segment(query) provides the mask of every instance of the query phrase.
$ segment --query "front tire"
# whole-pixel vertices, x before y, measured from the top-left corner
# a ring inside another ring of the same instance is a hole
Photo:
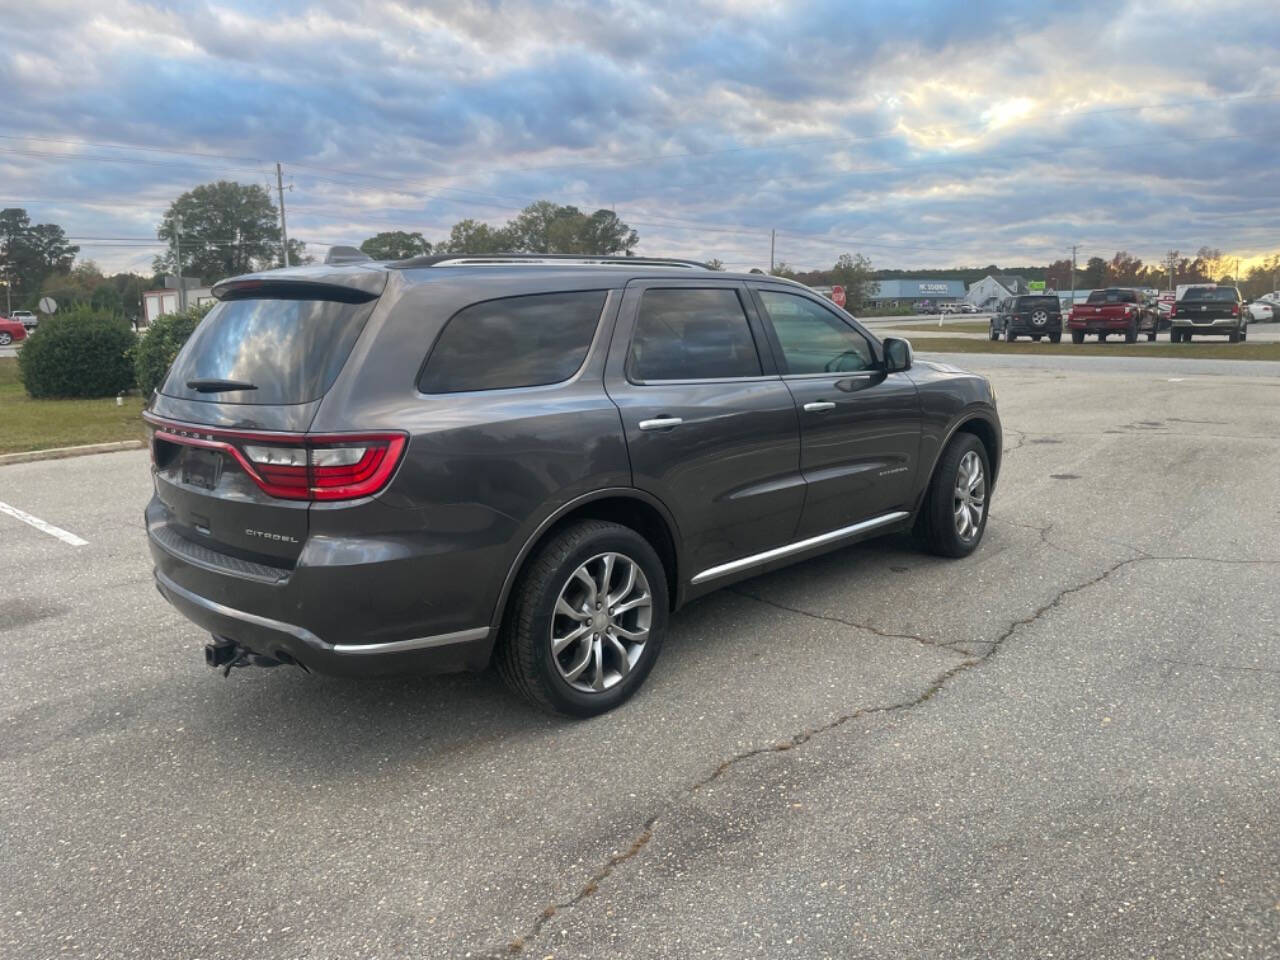
[[[989,337],[990,341],[999,341],[999,333],[993,321],[989,326]]]
[[[1006,326],[1004,333],[1004,338],[1005,342],[1011,343],[1016,340],[1016,334],[1012,331],[1011,327]]]
[[[12,335],[6,331],[4,332],[0,332],[0,346],[8,346],[12,341]]]
[[[956,558],[970,555],[981,541],[988,513],[990,485],[990,467],[985,448],[977,437],[968,433],[958,433],[943,453],[935,470],[924,505],[926,538],[930,552],[943,556]]]
[[[1084,331],[1071,331],[1071,339],[1073,344],[1083,344],[1085,337]]]
[[[634,530],[616,523],[588,519],[565,527],[529,557],[513,592],[495,658],[504,682],[542,710],[567,716],[590,717],[609,711],[627,700],[643,683],[658,656],[665,633],[669,606],[666,572],[654,548]]]
[[[1061,339],[1061,333],[1053,333],[1048,335],[1049,339],[1049,342],[1055,344],[1060,343]]]

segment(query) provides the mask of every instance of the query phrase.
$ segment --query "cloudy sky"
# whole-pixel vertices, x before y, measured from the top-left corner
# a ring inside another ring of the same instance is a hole
[[[641,233],[640,253],[720,258],[733,269],[768,264],[770,228],[777,229],[777,258],[803,268],[829,265],[844,251],[863,252],[879,266],[1044,263],[1080,246],[1080,258],[1126,249],[1148,260],[1209,244],[1248,260],[1280,249],[1280,19],[1274,3],[1014,2],[770,2],[763,0],[512,2],[247,2],[150,4],[109,0],[0,0],[0,205],[26,207],[35,221],[60,223],[103,268],[147,270],[159,217],[173,197],[219,177],[273,185],[276,160],[286,167],[290,232],[316,252],[387,229],[419,230],[436,240],[464,216],[501,223],[534,198],[615,210]]]

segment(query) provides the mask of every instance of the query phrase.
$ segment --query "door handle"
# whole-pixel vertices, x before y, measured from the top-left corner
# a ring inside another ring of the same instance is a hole
[[[807,412],[821,413],[830,411],[836,409],[836,403],[829,401],[816,401],[803,404],[803,409]]]
[[[682,424],[682,419],[678,417],[664,416],[656,418],[644,420],[640,421],[638,425],[641,431],[646,431],[669,430]]]

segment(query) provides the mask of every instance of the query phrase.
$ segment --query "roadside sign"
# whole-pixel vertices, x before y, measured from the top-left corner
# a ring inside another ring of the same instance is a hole
[[[51,315],[57,311],[57,302],[51,297],[42,297],[39,301],[38,308],[42,313]]]
[[[838,306],[843,308],[846,304],[846,295],[844,287],[836,284],[832,289],[831,300]]]
[[[1046,285],[1046,281],[1031,281],[1027,283],[1030,291],[1037,292],[1041,292],[1045,291]]]

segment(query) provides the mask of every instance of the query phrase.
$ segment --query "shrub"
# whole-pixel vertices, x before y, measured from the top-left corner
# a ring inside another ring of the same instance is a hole
[[[212,305],[207,304],[202,306],[192,306],[183,312],[159,316],[147,329],[137,344],[134,365],[137,384],[144,398],[148,398],[163,381],[175,357]]]
[[[19,372],[28,394],[34,398],[59,397],[98,397],[115,395],[134,386],[133,355],[135,337],[126,321],[117,315],[87,306],[81,306],[43,320],[37,330],[25,343],[18,357]]]

